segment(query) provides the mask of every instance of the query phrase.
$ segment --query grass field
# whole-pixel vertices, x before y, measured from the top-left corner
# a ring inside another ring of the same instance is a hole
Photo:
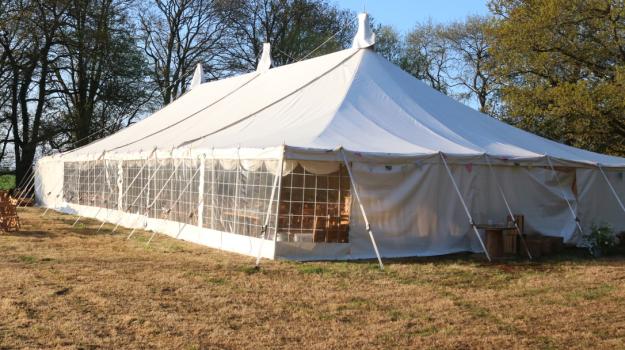
[[[625,259],[614,257],[591,261],[578,252],[535,263],[521,262],[491,265],[469,256],[390,262],[382,273],[373,262],[305,263],[264,261],[260,272],[252,269],[254,258],[225,253],[158,235],[148,248],[145,244],[149,234],[142,232],[129,241],[125,240],[126,230],[111,235],[110,229],[96,234],[97,222],[84,220],[72,229],[74,217],[50,212],[42,218],[39,209],[29,208],[21,211],[23,232],[0,235],[0,348],[123,348],[224,349],[292,348],[323,349],[445,348],[454,349],[485,348],[601,348],[608,349],[625,348]]]

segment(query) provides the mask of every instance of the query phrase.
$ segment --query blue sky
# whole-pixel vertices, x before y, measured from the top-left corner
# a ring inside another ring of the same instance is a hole
[[[423,22],[431,18],[433,22],[443,23],[462,19],[469,15],[484,15],[488,13],[487,0],[333,0],[340,7],[347,8],[361,13],[365,3],[367,12],[376,19],[376,22],[392,26],[403,32],[410,30],[416,22]]]

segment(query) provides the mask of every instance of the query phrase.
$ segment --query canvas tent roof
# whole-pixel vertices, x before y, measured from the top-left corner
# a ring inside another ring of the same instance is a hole
[[[162,150],[260,149],[278,149],[284,145],[294,151],[293,155],[317,154],[342,148],[349,152],[378,157],[420,157],[442,153],[452,157],[476,157],[485,154],[499,159],[540,160],[546,156],[577,164],[598,164],[608,167],[625,167],[625,159],[595,153],[563,145],[521,130],[483,114],[436,91],[377,54],[372,47],[357,47],[272,69],[267,69],[200,85],[151,116],[108,137],[63,155],[69,158],[102,154],[129,154],[146,153],[155,148]]]

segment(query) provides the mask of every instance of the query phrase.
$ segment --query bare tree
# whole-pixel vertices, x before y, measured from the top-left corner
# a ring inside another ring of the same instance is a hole
[[[226,27],[217,14],[218,10],[213,0],[154,0],[140,9],[139,17],[143,40],[143,49],[151,66],[151,78],[156,85],[161,96],[163,104],[167,104],[186,91],[188,81],[196,65],[202,63],[206,73],[214,78],[218,77],[221,73],[219,63],[223,48],[221,42]]]
[[[495,101],[493,97],[498,91],[495,77],[490,74],[491,64],[491,57],[489,53],[489,43],[486,37],[486,30],[492,23],[492,19],[487,17],[474,17],[469,17],[464,21],[450,24],[442,30],[441,34],[452,51],[453,69],[449,71],[455,86],[460,86],[463,90],[456,94],[463,100],[470,100],[474,98],[479,105],[480,111],[487,113],[493,112]]]
[[[441,35],[442,25],[435,25],[430,21],[424,24],[417,24],[413,30],[406,35],[406,42],[405,55],[401,62],[401,67],[418,78],[423,80],[435,89],[445,93],[449,93],[449,87],[450,51]]]
[[[220,2],[221,12],[228,25],[229,31],[226,46],[229,56],[229,69],[234,72],[254,70],[258,62],[264,42],[269,42],[272,46],[272,56],[274,64],[278,66],[345,48],[350,44],[353,34],[355,17],[351,12],[339,9],[323,0],[225,0]]]
[[[66,8],[63,0],[33,0],[31,1],[11,1],[5,2],[0,40],[9,70],[10,78],[6,87],[10,96],[9,111],[6,115],[11,124],[11,130],[13,139],[16,170],[16,180],[18,184],[32,166],[37,147],[40,142],[40,130],[46,107],[50,105],[49,84],[51,73],[51,68],[56,59],[52,51],[53,46],[58,42],[58,32],[63,23]]]
[[[145,76],[147,72],[146,63],[134,39],[134,32],[127,16],[131,0],[70,0],[65,23],[59,32],[60,41],[56,48],[57,59],[54,66],[54,76],[53,85],[60,111],[47,127],[50,141],[54,148],[70,148],[88,143],[110,133],[131,122],[150,100],[151,94],[147,91]]]

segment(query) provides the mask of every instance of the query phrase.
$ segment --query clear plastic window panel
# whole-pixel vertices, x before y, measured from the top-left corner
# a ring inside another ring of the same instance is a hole
[[[148,192],[149,190],[146,185],[149,178],[150,168],[152,164],[148,165],[148,161],[144,160],[133,160],[129,161],[123,161],[122,165],[123,169],[123,199],[122,208],[125,212],[134,213],[145,214],[145,210],[147,206]],[[149,161],[150,163],[155,161]]]
[[[78,183],[78,179],[79,173],[78,169],[79,163],[77,162],[64,162],[63,188],[63,198],[65,202],[72,203],[78,203],[79,190]]]
[[[78,204],[89,206],[95,206],[101,194],[97,190],[97,181],[101,181],[102,169],[97,167],[97,161],[89,161],[85,162],[79,162],[78,168],[79,172],[78,180],[79,187]]]
[[[269,171],[266,162],[258,160],[250,161],[224,160],[217,160],[207,159],[204,178],[204,216],[203,221],[205,227],[219,231],[229,232],[244,235],[258,237],[262,236],[262,228],[267,217],[273,187],[276,175]],[[271,213],[270,212],[267,230],[265,237],[272,240],[275,227],[278,191],[276,187]],[[278,165],[276,160],[274,165]]]
[[[197,211],[199,200],[198,188],[199,184],[199,162],[195,160],[185,159],[168,159],[155,162],[150,164],[150,171],[151,177],[149,189],[149,217],[168,220],[195,225],[197,222]]]
[[[109,209],[118,209],[119,189],[118,185],[119,177],[119,161],[113,160],[104,160],[103,162],[104,172],[102,182],[101,190],[103,194],[102,201],[98,206],[103,207]]]
[[[326,175],[317,175],[307,172],[299,164],[292,172],[283,178],[281,191],[278,227],[278,241],[302,242],[348,243],[349,239],[349,225],[351,204],[350,180],[346,169],[342,164],[337,172]]]

